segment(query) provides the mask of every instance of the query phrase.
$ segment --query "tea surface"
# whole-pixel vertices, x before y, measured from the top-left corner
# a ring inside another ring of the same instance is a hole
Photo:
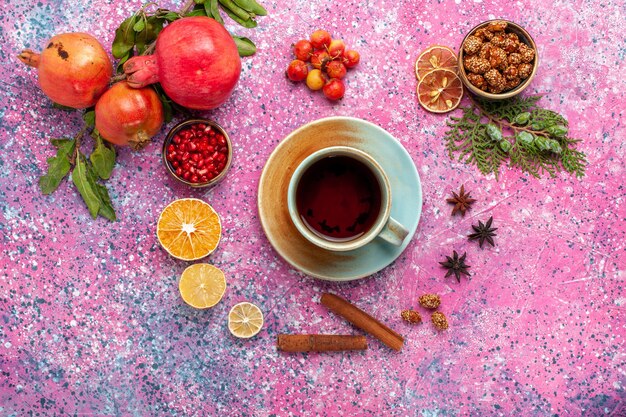
[[[298,185],[296,195],[296,202],[298,211],[302,220],[312,232],[323,238],[334,241],[347,241],[357,238],[367,232],[372,226],[379,215],[381,204],[381,191],[377,180],[368,167],[361,162],[346,156],[332,156],[317,161],[304,173]]]

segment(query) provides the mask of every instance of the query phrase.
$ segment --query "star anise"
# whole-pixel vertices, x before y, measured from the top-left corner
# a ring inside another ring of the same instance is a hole
[[[444,277],[447,277],[454,274],[458,282],[460,282],[462,274],[469,276],[471,275],[468,270],[469,266],[465,264],[466,252],[460,258],[457,252],[453,250],[453,257],[446,256],[447,260],[443,262],[439,262],[442,266],[448,269],[448,271]]]
[[[470,241],[475,240],[479,240],[479,245],[482,249],[482,247],[485,241],[486,241],[493,246],[495,246],[493,238],[496,234],[494,233],[497,228],[492,228],[493,217],[490,217],[484,225],[481,221],[478,222],[478,226],[472,225],[473,230],[474,229],[475,233],[471,233],[468,237]]]
[[[465,194],[464,186],[462,185],[458,194],[454,192],[452,192],[453,197],[446,200],[449,203],[455,205],[452,211],[452,215],[454,215],[459,211],[463,217],[466,212],[470,207],[476,200],[470,197],[470,193]]]

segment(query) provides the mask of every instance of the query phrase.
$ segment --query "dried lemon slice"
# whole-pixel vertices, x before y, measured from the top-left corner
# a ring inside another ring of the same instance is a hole
[[[219,216],[209,204],[199,199],[190,198],[176,200],[165,207],[157,222],[157,236],[160,243],[169,254],[179,259],[186,260],[198,260],[212,253],[218,246],[221,236],[221,224]]]
[[[179,286],[180,293],[184,301],[191,306],[197,308],[202,309],[212,307],[218,303],[222,298],[226,289],[226,280],[223,272],[218,268],[212,265],[204,263],[192,265],[185,269],[180,279]]]
[[[451,111],[457,108],[463,96],[463,86],[459,77],[452,71],[444,69],[434,70],[427,74],[420,80],[417,88],[418,98],[421,105],[429,111],[436,113],[443,113]]]
[[[263,314],[258,306],[248,302],[242,302],[235,305],[230,311],[228,317],[228,326],[231,333],[235,336],[241,338],[249,338],[254,336],[259,333],[264,323]]]
[[[415,65],[415,70],[417,79],[420,80],[431,71],[439,69],[445,69],[457,72],[458,68],[458,64],[456,55],[453,50],[446,46],[432,45],[422,52],[417,59]]]

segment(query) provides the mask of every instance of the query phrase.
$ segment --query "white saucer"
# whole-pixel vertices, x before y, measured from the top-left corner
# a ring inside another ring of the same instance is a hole
[[[274,150],[265,165],[260,180],[258,194],[258,209],[263,230],[274,249],[292,266],[305,274],[322,279],[334,281],[350,281],[368,276],[381,270],[393,262],[404,250],[415,233],[421,214],[422,194],[420,179],[414,163],[405,148],[390,134],[378,126],[361,119],[346,117],[330,117],[309,123],[290,133]],[[287,204],[287,189],[293,171],[302,160],[311,153],[323,148],[336,145],[349,146],[362,150],[377,160],[387,174],[391,186],[392,198],[391,216],[405,226],[409,232],[402,246],[394,246],[378,238],[362,248],[346,252],[329,252],[314,245],[300,235],[290,219]]]

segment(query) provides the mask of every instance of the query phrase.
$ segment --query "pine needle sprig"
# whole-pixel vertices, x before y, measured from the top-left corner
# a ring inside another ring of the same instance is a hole
[[[510,165],[538,178],[544,175],[555,177],[561,170],[582,178],[587,164],[586,155],[575,148],[580,140],[568,137],[568,122],[563,116],[553,111],[539,107],[537,103],[542,96],[515,97],[507,100],[489,101],[471,97],[471,106],[461,107],[462,113],[460,117],[451,116],[447,122],[448,129],[444,137],[450,158],[475,166],[484,174],[493,174],[498,178],[501,165],[508,160]]]

